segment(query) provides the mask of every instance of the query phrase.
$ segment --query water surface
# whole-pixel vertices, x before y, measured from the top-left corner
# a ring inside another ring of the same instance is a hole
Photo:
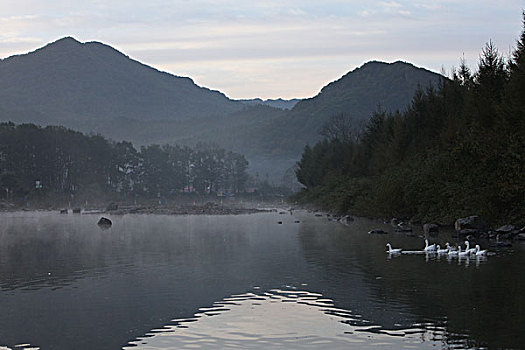
[[[407,249],[421,249],[424,243],[421,237],[408,237],[402,234],[368,235],[369,229],[382,226],[374,221],[358,220],[347,227],[304,212],[294,212],[294,215],[273,213],[232,216],[184,216],[128,215],[111,217],[114,224],[110,230],[102,230],[96,225],[99,215],[62,215],[54,213],[0,213],[0,344],[9,347],[51,349],[98,349],[241,348],[430,348],[520,348],[525,338],[521,331],[525,320],[525,306],[522,300],[525,290],[525,248],[517,243],[511,249],[497,250],[485,259],[449,259],[423,255],[392,257],[385,253],[387,243]],[[443,245],[453,238],[442,232],[436,240]]]

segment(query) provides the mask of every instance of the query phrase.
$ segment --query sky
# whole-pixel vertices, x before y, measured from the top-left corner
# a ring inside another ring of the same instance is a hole
[[[522,30],[522,12],[525,7],[525,0],[394,0],[390,1],[352,0],[150,0],[1,0],[0,5],[0,58],[29,52],[65,36],[71,36],[80,41],[100,41],[141,62],[172,74],[191,77],[197,84],[225,93],[229,98],[303,98],[315,96],[323,86],[370,60],[392,61],[403,60],[439,73],[444,70],[448,74],[464,58],[469,66],[475,69],[482,47],[491,39],[504,56],[509,56]]]

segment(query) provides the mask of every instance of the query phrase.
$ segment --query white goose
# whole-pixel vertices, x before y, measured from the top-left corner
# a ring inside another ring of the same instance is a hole
[[[458,251],[456,250],[449,250],[448,255],[449,257],[453,257],[458,256]]]
[[[458,257],[466,257],[468,256],[468,252],[466,251],[462,251],[461,246],[459,246],[458,249]]]
[[[423,250],[426,252],[435,252],[436,248],[436,245],[434,244],[430,245],[429,246],[428,241],[429,240],[425,239],[425,248]]]
[[[455,247],[450,246],[449,242],[446,242],[446,246],[450,253],[450,251],[455,251],[458,249]]]
[[[470,244],[468,240],[465,241],[466,247],[465,253],[466,252],[468,254],[475,254],[476,252],[476,248],[470,248]]]
[[[475,255],[478,256],[486,256],[487,254],[487,250],[481,250],[480,246],[478,245],[475,246],[476,251]]]
[[[437,245],[437,254],[446,254],[450,251],[449,250],[448,248],[444,249],[441,249],[440,245]]]
[[[392,249],[392,247],[390,243],[388,243],[385,245],[389,248],[388,249],[387,253],[392,254],[397,254],[401,253],[402,249],[400,248],[398,248]]]

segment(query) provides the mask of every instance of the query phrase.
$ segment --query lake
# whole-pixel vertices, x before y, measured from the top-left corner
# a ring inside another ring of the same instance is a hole
[[[271,349],[329,348],[334,349],[430,349],[522,348],[525,341],[525,245],[517,242],[510,248],[490,249],[492,254],[485,258],[459,259],[422,255],[388,256],[385,243],[411,250],[423,249],[424,243],[419,227],[414,238],[404,234],[370,235],[366,233],[373,228],[393,229],[377,221],[358,219],[348,226],[302,211],[294,211],[293,215],[273,213],[229,216],[183,216],[137,215],[109,216],[114,224],[107,231],[96,226],[100,215],[64,215],[48,212],[0,213],[0,349],[208,349],[212,348]],[[448,231],[443,230],[431,243],[455,242]],[[479,241],[484,249],[489,244],[485,241]]]

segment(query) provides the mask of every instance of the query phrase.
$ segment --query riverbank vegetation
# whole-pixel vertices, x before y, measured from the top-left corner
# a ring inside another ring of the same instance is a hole
[[[476,213],[493,222],[512,221],[522,223],[525,219],[525,110],[525,17],[524,13],[524,29],[511,58],[504,59],[492,42],[487,43],[482,51],[476,72],[472,72],[463,60],[450,79],[444,78],[438,87],[418,91],[406,111],[389,113],[379,110],[374,113],[365,129],[361,133],[350,132],[343,121],[352,117],[347,115],[336,116],[325,128],[325,139],[312,147],[306,146],[296,172],[297,178],[305,187],[294,199],[303,203],[312,203],[325,209],[362,215],[390,217],[406,217],[429,221],[451,222],[456,218]]]
[[[243,155],[214,146],[201,144],[193,148],[184,146],[160,145],[143,146],[137,151],[130,142],[112,142],[99,135],[87,135],[57,126],[40,127],[32,124],[1,123],[0,131],[0,199],[20,203],[44,201],[77,202],[92,201],[104,198],[108,200],[153,198],[160,201],[182,195],[222,195],[227,196],[245,191],[250,184],[247,172],[248,163]]]

